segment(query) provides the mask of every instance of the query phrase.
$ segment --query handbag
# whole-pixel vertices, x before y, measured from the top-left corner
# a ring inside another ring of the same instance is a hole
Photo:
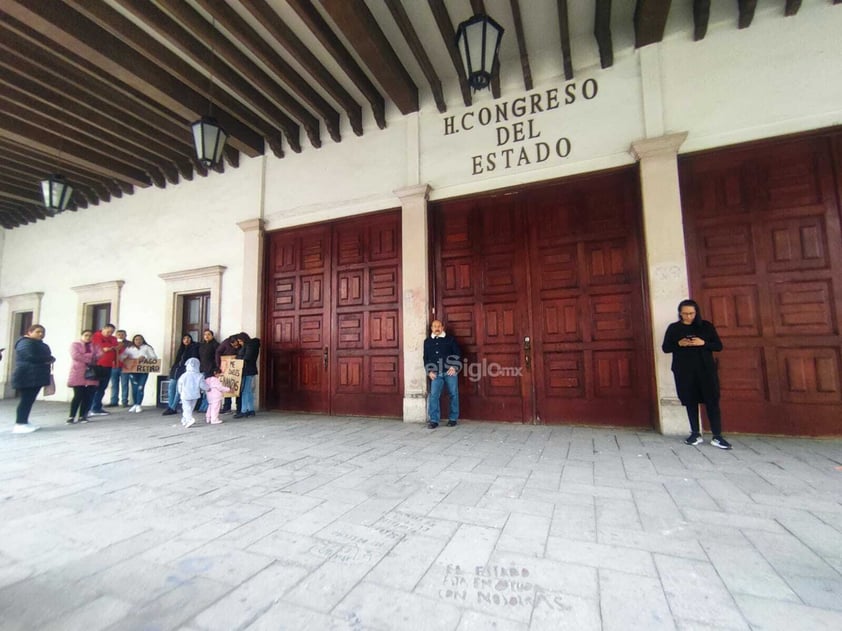
[[[53,374],[51,372],[49,384],[45,385],[43,388],[43,396],[49,396],[54,395],[56,391],[56,387]]]
[[[84,380],[99,380],[96,369],[96,365],[91,365],[86,366],[84,374]]]

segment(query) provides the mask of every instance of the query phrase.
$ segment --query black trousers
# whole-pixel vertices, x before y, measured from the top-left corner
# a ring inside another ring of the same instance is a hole
[[[30,412],[41,388],[41,386],[37,387],[31,388],[22,388],[18,389],[20,400],[17,409],[16,424],[27,424]]]
[[[720,436],[722,431],[721,426],[721,413],[718,399],[704,402],[712,434],[715,436]],[[699,404],[685,406],[687,412],[692,434],[700,434]]]
[[[75,418],[78,410],[79,417],[86,417],[89,412],[95,391],[97,390],[97,386],[73,386],[74,395],[71,402],[69,418]]]

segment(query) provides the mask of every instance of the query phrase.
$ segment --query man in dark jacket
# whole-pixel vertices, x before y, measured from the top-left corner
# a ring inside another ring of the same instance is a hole
[[[431,323],[431,336],[425,339],[423,347],[423,356],[425,368],[428,377],[431,381],[428,402],[429,429],[434,429],[438,427],[441,416],[440,398],[443,388],[447,387],[450,401],[448,427],[457,426],[459,411],[458,386],[458,372],[461,365],[461,350],[453,337],[446,335],[442,321],[436,320]]]
[[[215,338],[213,331],[207,329],[203,331],[202,340],[199,344],[199,357],[200,365],[199,369],[205,378],[212,376],[216,366],[216,351],[219,346],[219,342]],[[206,412],[208,405],[207,397],[205,391],[202,391],[202,398],[198,408],[198,412]]]
[[[244,332],[237,334],[235,343],[238,349],[237,358],[243,360],[243,373],[238,403],[240,410],[233,418],[241,418],[255,415],[254,390],[254,381],[258,371],[257,364],[260,348],[260,338],[251,338]]]

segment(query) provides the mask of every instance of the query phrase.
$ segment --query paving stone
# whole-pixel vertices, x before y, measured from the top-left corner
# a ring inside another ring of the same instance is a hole
[[[603,631],[625,631],[629,629],[644,629],[648,631],[665,630],[674,630],[676,627],[659,578],[649,578],[603,569],[599,572],[599,585],[602,626]]]
[[[786,631],[842,628],[842,489],[838,470],[842,441],[738,436],[732,452],[686,447],[678,439],[644,431],[562,426],[539,427],[469,422],[450,432],[382,420],[263,412],[254,420],[187,432],[154,415],[114,414],[103,421],[75,428],[64,425],[66,405],[38,401],[33,420],[47,429],[25,437],[0,434],[0,629],[75,629],[212,631],[216,629],[368,630],[457,629],[734,629],[786,627]],[[0,401],[0,415],[9,414],[15,402]]]

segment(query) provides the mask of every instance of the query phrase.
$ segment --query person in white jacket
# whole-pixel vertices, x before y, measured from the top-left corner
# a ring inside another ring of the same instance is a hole
[[[199,370],[200,364],[198,358],[189,358],[186,363],[186,372],[178,379],[177,386],[177,390],[181,398],[182,404],[182,425],[187,429],[195,423],[193,415],[194,408],[201,397],[201,392],[207,389],[204,377]]]
[[[125,359],[152,360],[157,359],[154,349],[147,343],[142,335],[137,334],[132,337],[132,343],[124,348],[119,357],[121,364]],[[141,373],[129,373],[129,380],[131,385],[133,406],[127,411],[137,413],[142,412],[141,404],[143,400],[144,390],[148,377],[148,373]]]

